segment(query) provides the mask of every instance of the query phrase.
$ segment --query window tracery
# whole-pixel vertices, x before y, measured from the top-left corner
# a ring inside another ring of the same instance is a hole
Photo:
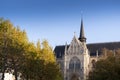
[[[73,57],[70,61],[69,65],[69,69],[73,71],[79,70],[81,65],[80,61],[77,57]]]

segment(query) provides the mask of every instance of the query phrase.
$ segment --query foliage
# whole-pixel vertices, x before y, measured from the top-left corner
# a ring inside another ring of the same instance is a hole
[[[23,31],[18,27],[14,27],[12,23],[8,20],[3,20],[5,19],[0,18],[0,72],[3,72],[2,79],[3,80],[5,71],[6,72],[11,73],[14,75],[15,75],[15,79],[17,80],[17,77],[20,76],[22,80],[26,79],[27,80],[62,80],[61,73],[57,64],[56,63],[54,54],[52,49],[49,45],[49,43],[45,39],[41,44],[39,40],[36,45],[28,40],[27,35],[24,29]]]
[[[39,40],[37,43],[37,46],[36,47],[32,44],[27,47],[25,48],[27,48],[26,51],[27,51],[25,55],[26,56],[26,60],[24,64],[23,63],[22,73],[21,71],[22,75],[23,73],[22,78],[24,78],[28,80],[55,80],[59,79],[57,80],[62,80],[59,68],[57,64],[56,63],[54,55],[52,50],[50,46],[49,46],[47,41],[45,40],[46,41],[42,41],[44,42],[40,44]],[[41,47],[39,46],[42,45]]]
[[[110,51],[112,50],[107,50],[107,54],[111,53],[110,54],[110,55],[107,56],[107,57],[96,62],[95,67],[96,68],[92,69],[94,70],[89,73],[89,79],[87,80],[120,80],[120,49],[118,49],[118,51],[117,49],[115,53],[113,52]]]
[[[2,65],[1,63],[1,69],[2,73],[9,72],[9,73],[13,73],[15,75],[16,79],[17,80],[17,76],[20,64],[21,64],[23,59],[22,60],[23,56],[24,46],[27,42],[28,40],[26,34],[26,32],[24,31],[20,31],[19,27],[14,27],[9,20],[5,20],[1,19],[0,26],[0,55],[2,56],[1,59],[2,59],[1,61]],[[4,78],[4,75],[3,76]]]

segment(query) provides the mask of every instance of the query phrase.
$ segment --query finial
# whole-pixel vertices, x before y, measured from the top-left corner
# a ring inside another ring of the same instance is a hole
[[[83,11],[81,11],[81,20],[83,17]]]
[[[65,56],[67,53],[67,41],[65,44]]]
[[[74,36],[76,36],[76,32],[74,32]]]
[[[98,49],[96,52],[96,57],[98,57]]]
[[[66,44],[64,45],[67,45],[67,41]]]

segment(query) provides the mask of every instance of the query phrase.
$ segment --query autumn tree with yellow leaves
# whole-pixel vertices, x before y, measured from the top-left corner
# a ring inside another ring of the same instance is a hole
[[[20,30],[20,28],[19,27],[15,27],[9,20],[5,20],[1,18],[0,19],[0,73],[2,73],[2,80],[4,80],[4,73],[10,73],[14,75],[15,75],[15,80],[18,80],[18,76],[20,76],[22,80],[56,80],[62,80],[61,72],[60,71],[59,67],[56,63],[56,60],[52,49],[49,45],[48,41],[46,40],[40,43],[40,41],[37,42],[37,44],[30,42],[29,41],[26,34],[25,30]]]

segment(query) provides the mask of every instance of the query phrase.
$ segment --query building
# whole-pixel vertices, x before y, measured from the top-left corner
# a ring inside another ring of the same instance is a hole
[[[104,48],[111,49],[109,50],[114,50],[120,48],[120,42],[114,42],[104,43],[100,43],[86,44],[86,38],[84,33],[83,20],[81,20],[81,25],[79,38],[76,37],[76,35],[74,35],[72,40],[70,44],[68,46],[67,43],[65,45],[57,46],[56,46],[54,50],[56,57],[57,61],[60,65],[62,73],[64,77],[64,80],[86,80],[88,75],[89,75],[89,71],[92,70],[93,66],[94,66],[94,62],[98,60],[99,59],[99,55],[101,55],[101,50]]]

